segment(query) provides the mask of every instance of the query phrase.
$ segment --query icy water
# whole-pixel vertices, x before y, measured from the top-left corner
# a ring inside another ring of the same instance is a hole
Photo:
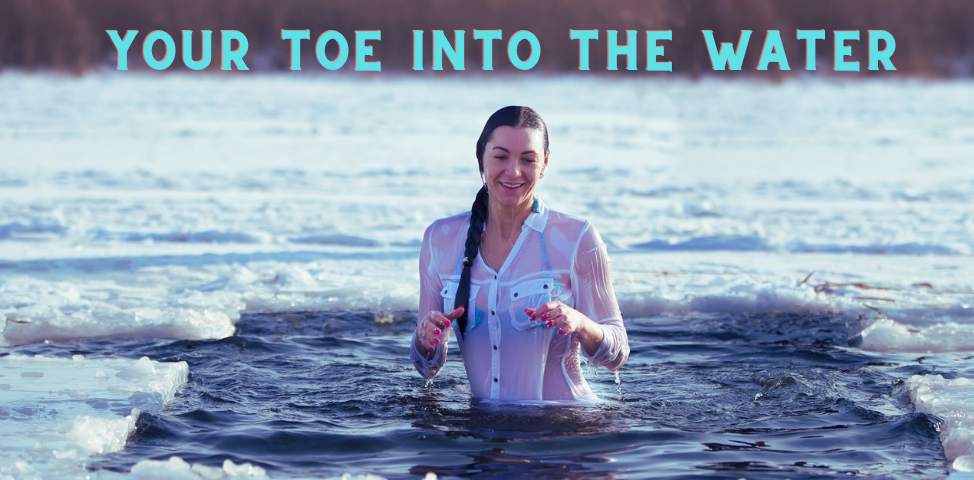
[[[670,477],[701,474],[724,478],[873,476],[930,478],[974,472],[974,167],[969,160],[974,143],[974,83],[800,78],[772,84],[745,81],[527,76],[506,78],[297,75],[161,75],[113,72],[73,77],[8,73],[0,74],[0,479],[264,478],[333,477],[350,472],[406,479],[432,471],[441,476]],[[592,221],[607,243],[616,295],[630,332],[632,355],[620,375],[588,374],[603,402],[599,407],[551,408],[479,405],[471,400],[457,356],[430,387],[412,368],[406,350],[419,299],[418,258],[423,231],[432,221],[467,210],[480,184],[472,148],[489,113],[510,103],[535,107],[548,123],[552,155],[537,193],[550,208]]]
[[[913,413],[903,383],[895,378],[897,367],[847,347],[856,327],[829,315],[749,315],[663,316],[628,321],[632,357],[617,381],[606,369],[589,378],[603,401],[597,406],[555,407],[481,404],[462,391],[467,379],[456,356],[432,385],[425,385],[408,361],[408,345],[416,313],[331,312],[244,315],[234,336],[213,340],[82,340],[68,344],[22,346],[14,353],[65,356],[151,358],[165,362],[187,361],[189,381],[164,415],[143,414],[126,450],[95,459],[88,469],[127,471],[139,461],[176,455],[190,463],[218,466],[226,459],[260,465],[273,477],[334,477],[346,473],[374,473],[389,478],[413,478],[431,471],[441,477],[504,478],[627,478],[706,476],[717,478],[830,478],[849,475],[870,478],[933,478],[946,476],[944,453],[937,436],[941,420],[926,413]],[[922,373],[911,365],[899,373]]]

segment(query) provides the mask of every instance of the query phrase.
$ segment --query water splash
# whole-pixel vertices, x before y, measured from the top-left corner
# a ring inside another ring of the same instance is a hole
[[[623,395],[621,385],[621,377],[619,371],[615,371],[614,374],[614,381],[617,387],[618,397],[619,401],[623,401]]]

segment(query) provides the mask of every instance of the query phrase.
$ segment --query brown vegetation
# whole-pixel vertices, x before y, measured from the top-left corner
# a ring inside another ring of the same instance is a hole
[[[804,1],[766,0],[539,0],[491,0],[476,2],[431,0],[1,0],[0,5],[0,68],[38,69],[45,68],[76,72],[114,66],[114,48],[105,30],[140,30],[139,37],[129,53],[130,69],[147,68],[141,57],[142,39],[152,30],[165,30],[181,45],[179,30],[197,31],[194,58],[199,58],[198,30],[214,30],[214,49],[219,50],[219,29],[230,29],[245,32],[250,43],[246,61],[252,70],[289,68],[289,42],[281,40],[281,29],[311,29],[312,40],[326,30],[338,30],[351,41],[355,30],[382,30],[382,41],[375,44],[374,59],[382,61],[382,71],[412,72],[412,30],[425,29],[427,45],[425,60],[430,65],[429,30],[466,30],[466,69],[480,71],[481,45],[473,40],[471,29],[503,29],[505,40],[523,28],[537,35],[543,48],[537,71],[578,72],[578,42],[569,40],[569,29],[599,29],[600,39],[592,45],[591,73],[606,72],[605,30],[673,30],[673,41],[661,43],[666,47],[665,59],[673,62],[674,72],[695,76],[709,73],[726,77],[734,72],[712,72],[701,30],[713,30],[717,42],[737,42],[741,29],[753,30],[742,74],[754,74],[766,30],[780,30],[793,73],[805,71],[805,46],[795,38],[795,29],[826,30],[826,40],[818,43],[819,71],[832,71],[832,30],[861,30],[861,41],[853,45],[853,57],[861,62],[863,76],[871,74],[866,69],[867,30],[888,30],[897,42],[893,61],[900,75],[967,76],[974,74],[974,2],[967,0],[826,0]],[[622,75],[645,75],[645,34],[639,34],[638,72],[617,72]],[[501,72],[513,70],[502,54],[506,41],[495,46],[494,68]],[[302,55],[309,69],[315,69],[313,41],[304,41]],[[219,52],[214,51],[212,69],[219,68]],[[351,60],[343,69],[354,68]]]

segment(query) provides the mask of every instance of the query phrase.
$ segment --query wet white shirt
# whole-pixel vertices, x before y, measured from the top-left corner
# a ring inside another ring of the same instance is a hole
[[[595,228],[587,221],[547,209],[537,198],[535,208],[527,218],[516,242],[501,269],[495,273],[478,254],[471,270],[470,298],[465,336],[460,337],[458,321],[452,324],[473,394],[478,398],[503,401],[566,400],[597,400],[583,376],[579,353],[584,354],[596,366],[603,365],[615,370],[627,361],[629,353],[628,339],[609,274],[609,261],[605,245]],[[462,259],[470,217],[468,213],[435,221],[425,232],[420,259],[421,286],[419,320],[431,311],[452,312],[462,268]],[[531,321],[524,308],[533,309],[550,300],[561,301],[600,324],[605,337],[594,355],[588,356],[573,333],[563,336],[540,320]],[[432,378],[444,367],[448,349],[447,335],[443,335],[432,360],[427,360],[416,350],[414,333],[411,349],[411,360],[423,377]]]

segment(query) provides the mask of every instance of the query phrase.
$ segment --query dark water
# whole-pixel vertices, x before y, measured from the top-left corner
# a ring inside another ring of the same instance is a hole
[[[432,385],[427,385],[408,362],[408,343],[416,314],[385,315],[347,313],[245,314],[234,337],[209,341],[136,340],[90,340],[67,345],[35,345],[13,349],[25,354],[106,356],[189,362],[190,382],[163,415],[143,414],[126,450],[97,458],[91,468],[127,471],[138,461],[178,455],[189,462],[219,467],[225,458],[262,465],[272,477],[334,477],[346,473],[374,473],[390,478],[415,478],[431,471],[442,477],[503,478],[633,478],[698,476],[720,478],[831,478],[839,476],[886,478],[934,478],[947,476],[936,417],[911,411],[908,398],[896,376],[896,368],[848,347],[856,328],[825,315],[662,317],[627,321],[632,352],[618,382],[606,369],[588,379],[604,402],[597,407],[539,407],[482,405],[461,391],[466,377],[456,356]]]

